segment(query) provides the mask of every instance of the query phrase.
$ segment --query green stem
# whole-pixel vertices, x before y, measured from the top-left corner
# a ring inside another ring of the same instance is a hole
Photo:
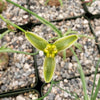
[[[45,3],[46,6],[47,4],[49,1],[50,0],[46,0]]]
[[[6,19],[0,14],[0,18],[5,22],[8,24],[10,24],[14,27],[19,29],[20,30],[25,33],[26,31],[20,27],[10,21]]]
[[[60,30],[59,30],[52,24],[43,18],[39,16],[35,13],[31,11],[30,10],[23,7],[15,3],[10,0],[5,0],[10,3],[11,3],[16,6],[20,8],[33,15],[41,22],[50,27],[61,37],[62,37],[62,34]]]
[[[31,53],[20,51],[13,50],[9,48],[2,48],[4,49],[0,48],[0,54],[2,52],[15,53],[19,53],[29,55],[35,55],[39,53],[39,51],[35,52],[36,53]]]
[[[68,31],[63,35],[66,36],[72,33],[79,33],[76,31],[72,31],[70,30]]]
[[[77,33],[78,37],[82,38],[80,37],[86,37],[90,39],[94,39],[95,37],[88,36],[86,35],[82,35],[78,34]]]
[[[43,96],[35,100],[42,100],[47,96],[49,96],[47,95],[51,92],[53,85],[53,81],[51,81],[51,85],[47,93]]]
[[[60,89],[66,92],[72,96],[76,98],[78,99],[76,100],[80,100],[79,99],[76,93],[74,91],[74,94],[62,88],[55,84],[55,86],[56,86]]]
[[[89,99],[87,93],[86,84],[85,77],[83,72],[82,67],[76,54],[72,48],[71,49],[71,50],[73,53],[77,61],[79,66],[77,66],[81,79],[83,87],[84,95],[84,99],[87,100]]]
[[[9,30],[6,31],[0,35],[0,39],[2,39],[4,36],[5,35],[9,33],[11,31]]]
[[[96,98],[100,88],[100,77],[98,81],[98,82],[94,95],[93,94],[93,99],[90,100],[96,100]]]
[[[50,39],[47,41],[49,42],[53,40],[59,39],[59,37],[54,37]]]
[[[82,45],[78,43],[74,43],[74,46],[80,50],[82,53]]]
[[[97,74],[100,61],[100,58],[97,63],[95,72],[93,84],[91,96],[91,100],[92,100],[94,89],[96,78],[96,76]]]
[[[63,52],[63,60],[67,59],[66,58],[66,48]]]

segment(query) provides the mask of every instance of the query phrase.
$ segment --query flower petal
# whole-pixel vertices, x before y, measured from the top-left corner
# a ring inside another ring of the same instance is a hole
[[[43,71],[44,75],[44,79],[46,83],[49,83],[52,79],[55,67],[55,58],[49,57],[45,57],[44,66]]]
[[[56,47],[58,51],[58,52],[62,50],[66,49],[70,47],[77,41],[78,37],[77,35],[72,35],[68,36],[65,36],[61,38],[54,42],[54,44]]]
[[[48,43],[46,40],[31,32],[27,32],[26,31],[25,36],[30,43],[35,47],[38,49],[43,51],[46,47],[46,46]]]

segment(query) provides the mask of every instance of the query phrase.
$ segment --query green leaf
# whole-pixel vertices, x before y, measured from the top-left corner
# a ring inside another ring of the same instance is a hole
[[[93,1],[88,1],[90,2],[86,3],[87,6],[91,6],[92,3],[96,1],[97,0],[91,0]]]
[[[47,5],[49,1],[50,0],[46,0],[45,3],[45,5]]]
[[[27,32],[26,31],[17,25],[13,23],[9,20],[5,19],[1,14],[0,17],[4,22],[7,22],[5,23],[13,26],[13,27],[17,28],[23,32]]]
[[[69,30],[65,33],[64,34],[63,36],[67,36],[72,33],[79,33],[76,31],[72,31],[71,27],[70,29],[67,29]]]
[[[5,48],[3,45],[0,49],[0,53],[3,52],[14,53],[18,53],[30,55],[34,55],[38,54],[38,50],[36,53],[31,53],[20,51],[13,50],[10,48]]]
[[[43,71],[44,75],[44,79],[46,83],[49,83],[52,79],[55,67],[55,58],[49,57],[45,57],[44,66]]]
[[[63,60],[67,59],[66,58],[66,50],[64,50],[63,53]]]
[[[38,49],[43,51],[46,47],[48,43],[46,40],[31,32],[26,32],[25,35],[27,39],[32,45]]]
[[[80,74],[81,79],[84,93],[84,100],[89,100],[89,98],[87,92],[86,82],[84,73],[82,67],[78,58],[76,54],[72,48],[70,48],[76,59],[79,66],[77,66],[79,74]]]
[[[74,100],[80,100],[77,94],[77,92],[76,94],[73,90],[73,93],[69,91],[66,89],[66,90],[62,88],[58,85],[55,84],[55,86],[56,86],[60,89],[71,95],[71,96],[77,98]]]
[[[93,85],[91,95],[91,100],[93,100],[94,87],[95,87],[96,76],[98,72],[99,62],[100,64],[100,57],[99,59],[96,66],[94,77]]]
[[[54,42],[54,44],[56,47],[58,51],[58,52],[62,50],[66,49],[70,47],[77,41],[78,37],[77,35],[69,35],[71,36],[66,36],[61,38]]]
[[[9,30],[5,31],[4,33],[0,34],[0,38],[1,40],[4,36],[5,35],[9,33],[11,31]]]
[[[85,35],[80,34],[82,35],[78,34],[77,34],[79,38],[80,36],[80,38],[85,37],[90,39],[94,39],[96,38],[91,36]]]
[[[97,95],[100,89],[100,77],[98,81],[98,82],[94,95],[93,94],[93,99],[91,100],[96,100]]]
[[[75,48],[76,46],[82,53],[82,45],[78,43],[74,43]]]

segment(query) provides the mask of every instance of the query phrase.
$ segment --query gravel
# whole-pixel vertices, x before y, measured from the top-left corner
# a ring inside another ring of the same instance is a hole
[[[87,74],[91,73],[95,71],[96,64],[99,58],[99,55],[98,50],[95,44],[95,40],[93,38],[92,41],[88,38],[81,38],[77,41],[82,45],[82,53],[79,49],[75,49],[75,51],[78,57],[83,69],[85,74]],[[55,74],[53,78],[55,80],[59,80],[72,77],[80,75],[79,74],[77,68],[78,64],[74,55],[71,57],[67,57],[64,61],[63,58],[61,56],[57,55],[56,58],[56,69],[54,74]],[[54,23],[53,24],[62,31],[62,35],[63,34],[70,28],[73,30],[78,31],[78,34],[82,34],[87,35],[93,37],[93,36],[89,29],[88,22],[87,20],[82,17],[83,18],[79,18],[75,20],[65,21],[64,21],[57,23],[58,22]],[[32,31],[42,37],[46,39],[47,40],[48,40],[53,37],[57,36],[57,34],[51,30],[51,29],[44,25],[39,26],[33,27]],[[37,55],[37,62],[39,73],[39,75],[42,81],[44,81],[43,74],[43,66],[44,56],[42,52],[40,51],[39,55]],[[99,69],[100,71],[100,68]]]
[[[9,55],[9,62],[7,68],[3,70],[0,70],[0,93],[7,92],[10,90],[14,90],[22,88],[31,86],[34,87],[37,81],[36,80],[36,75],[34,65],[33,66],[34,61],[33,56],[21,54],[12,53],[8,53]],[[63,7],[59,6],[56,6],[58,7],[48,5],[46,6],[44,1],[42,0],[30,0],[30,2],[27,2],[27,0],[21,1],[23,0],[11,0],[25,7],[26,8],[28,8],[28,3],[30,6],[30,10],[49,21],[53,20],[64,19],[70,17],[82,15],[84,11],[81,5],[82,4],[81,0],[63,0]],[[59,82],[58,86],[62,87],[62,88],[72,92],[76,92],[81,100],[83,100],[83,95],[82,84],[80,78],[79,78],[68,80],[67,79],[72,77],[79,76],[79,74],[77,68],[78,65],[76,59],[74,55],[70,56],[68,56],[64,61],[61,55],[57,55],[56,58],[56,67],[55,72],[53,78],[53,80],[65,80]],[[96,65],[97,62],[100,56],[97,49],[95,40],[93,38],[92,40],[88,38],[79,38],[78,43],[82,44],[82,52],[78,49],[75,48],[74,52],[75,51],[77,55],[82,66],[83,70],[85,74],[90,74],[95,71]],[[4,36],[4,37],[0,42],[0,47],[3,45],[7,44],[7,47],[9,47],[15,50],[23,51],[28,52],[32,52],[32,45],[27,41],[22,33],[15,32],[10,32],[9,35]],[[73,30],[78,32],[78,34],[83,34],[94,37],[93,36],[89,28],[88,21],[82,17],[83,18],[78,18],[75,20],[73,20],[58,22],[53,23],[57,28],[61,30],[62,34],[63,34],[71,28]],[[8,4],[7,8],[8,9],[1,14],[6,18],[19,25],[22,25],[28,23],[31,19],[31,22],[38,22],[35,17],[31,15],[31,16],[26,12],[17,7],[13,6],[12,4]],[[53,86],[51,93],[43,100],[72,100],[75,98],[68,94],[68,93],[61,90],[56,86]],[[57,36],[57,33],[53,32],[50,28],[45,25],[41,24],[43,25],[33,27],[31,31],[48,40],[53,37]],[[33,100],[38,98],[38,94],[34,92],[34,93],[28,92],[30,93],[25,93],[17,96],[15,97],[4,98],[0,99],[1,100],[28,100],[33,99]],[[43,71],[43,65],[44,57],[45,57],[42,51],[39,51],[39,53],[37,56],[37,64],[39,72],[39,76],[42,81],[44,82]],[[89,11],[93,14],[98,14],[100,11],[100,0],[95,0],[90,7],[88,7]],[[100,42],[100,19],[95,19],[92,21],[92,25],[97,37],[99,42]],[[90,95],[93,84],[93,79],[94,75],[89,76],[91,77],[86,77],[86,79],[88,95]],[[45,94],[49,88],[51,84],[47,84],[43,89],[43,93]],[[6,23],[4,23],[1,19],[0,21],[0,29],[6,27]],[[96,80],[96,85],[99,78],[100,74],[98,74]],[[98,98],[100,99],[100,92],[99,90]],[[100,66],[98,70],[100,71]]]
[[[46,18],[44,19],[51,21],[49,20],[54,20],[63,19],[64,17],[64,19],[69,17],[78,16],[84,13],[84,11],[82,7],[81,2],[80,0],[62,0],[63,2],[63,6],[56,6],[58,7],[54,6],[46,5],[45,4],[44,0],[30,0],[30,10],[31,10],[40,16],[44,18]],[[31,19],[34,21],[35,21],[34,17],[33,15]]]
[[[14,23],[20,25],[21,25],[25,24],[29,22],[29,14],[23,10],[9,3],[8,2],[7,8],[8,9],[1,14],[6,18],[10,20]],[[14,2],[26,8],[28,8],[27,1],[27,0],[22,1],[24,0],[11,0]],[[4,22],[0,19],[0,24],[1,22],[0,27],[1,28],[5,28],[6,27],[6,23]]]
[[[32,90],[34,91],[30,92],[18,95],[14,97],[9,97],[1,98],[0,100],[31,100],[32,99],[33,100],[38,99],[39,95],[36,91]]]
[[[27,87],[31,85],[32,86],[34,86],[36,82],[36,78],[34,64],[33,66],[34,62],[33,56],[22,54],[12,53],[8,53],[9,55],[9,60],[7,68],[4,70],[0,70],[0,93],[4,92],[8,92],[10,90],[14,90],[19,89],[23,87],[27,86]],[[32,47],[22,34],[23,33],[16,33],[10,32],[7,36],[6,34],[2,40],[0,40],[0,46],[2,46],[6,44],[7,46],[8,47],[13,49],[14,50],[28,52],[32,53],[30,52],[34,51],[32,49]]]
[[[31,11],[35,12],[35,13],[44,18],[47,20],[51,21],[52,20],[56,20],[70,17],[77,16],[78,16],[84,13],[84,11],[81,5],[81,1],[79,0],[63,0],[63,7],[59,6],[58,7],[52,6],[46,5],[48,6],[46,6],[44,1],[42,0],[30,0],[30,2],[27,2],[27,0],[21,1],[23,0],[11,0],[14,1],[16,3],[17,3],[26,8],[28,8],[29,7]],[[3,12],[4,13],[2,15],[6,18],[19,25],[22,25],[28,23],[31,19],[31,22],[38,22],[38,20],[36,20],[36,19],[33,15],[29,16],[29,14],[23,10],[19,8],[14,6],[14,5],[8,3],[7,10]],[[6,27],[6,23],[1,20],[0,21],[0,28],[4,28]]]
[[[53,85],[52,89],[48,96],[43,99],[46,100],[73,100],[76,98],[74,97],[70,95],[72,94],[68,93],[69,92],[73,93],[76,93],[78,96],[80,100],[84,100],[84,96],[83,98],[84,95],[82,85],[81,79],[79,78],[76,78],[74,79],[69,80],[65,79],[64,80],[59,82],[56,87],[56,85]],[[87,91],[87,92],[90,98],[91,95],[93,83],[94,75],[90,75],[92,76],[86,77]],[[44,86],[43,89],[42,88],[44,94],[47,92],[50,86],[50,84],[48,84]],[[97,85],[98,79],[99,81],[100,74],[97,74],[95,83],[96,83],[94,90],[95,90],[95,89]],[[96,100],[99,100],[100,98],[100,90],[97,96]],[[64,89],[65,91],[61,90],[60,88]],[[68,92],[67,92],[66,91],[68,91]]]
[[[100,0],[96,0],[89,6],[87,6],[90,13],[94,14],[92,15],[96,14],[100,14]]]
[[[100,17],[99,19],[95,19],[92,21],[91,21],[93,29],[98,40],[98,41],[100,45]]]

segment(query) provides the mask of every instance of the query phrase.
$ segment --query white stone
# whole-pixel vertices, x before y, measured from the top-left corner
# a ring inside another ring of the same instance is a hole
[[[13,17],[12,20],[15,21],[18,19],[15,17]]]
[[[86,20],[84,20],[84,24],[88,24],[88,21]]]
[[[22,37],[18,37],[18,40],[23,41],[23,38]]]
[[[69,66],[70,71],[71,70],[73,65],[71,64],[73,63],[69,63],[68,68]]]
[[[33,100],[39,99],[37,98],[39,97],[35,97],[33,94],[32,99]]]
[[[25,100],[25,98],[20,95],[16,97],[16,100]]]
[[[44,55],[43,51],[39,51],[39,55],[42,57]]]
[[[24,20],[25,19],[28,18],[28,15],[23,15]]]
[[[44,0],[42,0],[38,1],[42,4],[44,3]]]
[[[64,97],[68,97],[69,96],[67,92],[64,92]]]
[[[12,86],[17,86],[18,85],[18,81],[14,81],[12,84]]]
[[[29,66],[26,62],[24,66],[25,69],[29,69],[30,65]]]
[[[61,67],[64,67],[65,63],[63,60],[61,63]]]
[[[96,31],[96,35],[99,36],[100,36],[100,31]]]
[[[65,81],[63,82],[68,83],[68,80],[66,79],[63,80]]]

